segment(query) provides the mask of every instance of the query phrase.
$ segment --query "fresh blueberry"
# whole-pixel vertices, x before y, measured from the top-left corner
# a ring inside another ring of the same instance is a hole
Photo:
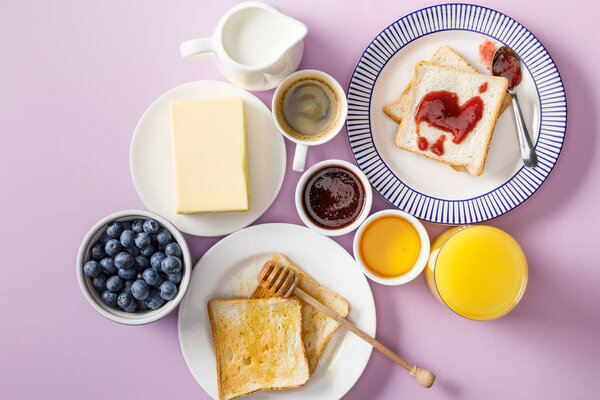
[[[132,246],[134,247],[127,248],[125,251],[134,257],[138,256],[141,254],[141,250],[136,246]]]
[[[137,301],[133,300],[128,307],[123,308],[124,311],[129,313],[133,313],[137,311],[138,305],[137,306]]]
[[[108,306],[113,307],[117,305],[117,294],[112,292],[108,290],[106,290],[102,292],[101,296],[100,296],[103,302]]]
[[[120,222],[116,221],[109,225],[106,229],[106,233],[109,237],[114,239],[119,237],[123,230],[123,226]]]
[[[135,261],[133,257],[133,256],[126,252],[120,252],[115,256],[114,261],[114,265],[119,269],[132,269],[134,265]]]
[[[177,272],[172,274],[167,274],[167,277],[169,281],[175,283],[175,284],[179,284],[181,282],[182,278],[182,271]]]
[[[131,289],[133,282],[133,280],[125,280],[124,283],[122,291],[125,292],[131,293]]]
[[[142,279],[137,279],[139,280],[134,281],[131,288],[131,292],[134,298],[138,300],[142,300],[146,299],[149,295],[150,291],[150,289],[147,283]]]
[[[133,301],[134,303],[132,296],[129,292],[123,292],[118,295],[117,304],[123,309],[128,308]]]
[[[105,247],[105,253],[112,257],[116,256],[118,253],[122,251],[122,246],[119,240],[115,239],[109,239],[106,244]]]
[[[135,235],[133,231],[129,230],[125,230],[121,233],[120,237],[120,241],[123,247],[128,248],[133,247],[135,244]]]
[[[171,242],[172,238],[171,233],[166,229],[165,228],[161,228],[156,235],[156,241],[160,244],[165,245]]]
[[[145,311],[149,309],[144,300],[138,300],[137,303],[138,311]]]
[[[101,259],[99,263],[101,267],[103,273],[107,275],[111,275],[117,272],[117,268],[114,265],[114,259],[111,257],[106,257],[102,259]]]
[[[177,294],[177,287],[174,283],[169,281],[165,281],[160,285],[159,289],[159,293],[161,297],[165,300],[172,300]]]
[[[97,292],[101,292],[105,290],[106,288],[106,277],[102,274],[100,274],[100,275],[92,279],[92,285]]]
[[[161,287],[159,286],[166,280],[162,275],[164,274],[159,274],[159,278],[158,282],[154,285],[152,285],[153,287],[157,288]]]
[[[111,238],[105,233],[103,233],[100,237],[99,241],[104,245],[106,244],[106,242]]]
[[[168,256],[162,261],[161,265],[161,269],[164,273],[169,274],[170,274],[181,271],[182,267],[182,264],[180,259],[176,257],[172,256]]]
[[[117,271],[118,276],[124,279],[125,280],[129,280],[134,279],[137,273],[134,268],[130,268],[128,269],[118,269],[118,273]]]
[[[157,284],[159,282],[160,278],[159,274],[156,269],[151,268],[147,268],[143,273],[143,278],[148,285],[152,285],[153,286]]]
[[[145,248],[141,249],[141,254],[145,256],[149,257],[156,252],[156,248],[154,244],[151,244]]]
[[[151,245],[152,243],[152,239],[150,235],[145,232],[141,232],[136,235],[135,240],[135,244],[138,248],[143,249]]]
[[[143,227],[144,221],[140,219],[136,219],[138,220],[134,220],[131,225],[131,230],[135,233],[139,233],[143,231]]]
[[[121,224],[123,228],[123,230],[131,230],[132,226],[132,222],[130,221],[122,221]]]
[[[157,271],[153,268],[147,268],[142,274],[142,276],[144,280],[147,284],[152,286],[157,284],[160,278],[160,276]]]
[[[91,260],[89,261],[88,261],[84,264],[83,269],[84,274],[92,278],[98,277],[101,273],[101,268],[98,262]]]
[[[135,257],[135,262],[134,266],[137,271],[143,271],[148,268],[150,267],[150,261],[148,257],[143,255],[140,255]]]
[[[94,260],[98,260],[102,259],[105,255],[104,246],[101,242],[97,242],[91,247],[90,252],[91,258]]]
[[[156,252],[151,256],[150,261],[151,267],[158,271],[160,271],[162,262],[166,257],[165,253],[160,252]]]
[[[108,278],[106,282],[106,287],[109,291],[114,292],[119,292],[123,286],[123,282],[122,278],[116,275],[113,275]]]
[[[144,222],[143,226],[143,230],[148,234],[156,234],[159,230],[160,226],[158,222],[153,219],[148,219]]]
[[[137,280],[143,280],[143,272],[137,272],[136,277]]]
[[[163,305],[165,301],[160,295],[159,291],[156,289],[151,289],[150,291],[150,295],[145,300],[146,305],[149,309],[154,310],[158,309],[159,308]]]
[[[182,251],[179,245],[175,242],[172,242],[167,245],[165,249],[165,254],[168,256],[182,257]]]

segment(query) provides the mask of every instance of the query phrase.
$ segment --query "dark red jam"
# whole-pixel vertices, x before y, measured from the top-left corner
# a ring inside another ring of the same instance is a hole
[[[443,145],[446,138],[446,136],[445,135],[441,135],[436,142],[432,145],[431,150],[435,155],[441,156],[444,154],[444,150]]]
[[[326,229],[339,229],[348,226],[357,220],[363,208],[365,199],[365,190],[359,178],[352,172],[342,167],[327,167],[314,173],[306,183],[303,193],[303,203],[305,210],[312,221],[317,225]]]
[[[504,51],[501,49],[498,54],[492,67],[492,71],[493,75],[505,77],[509,81],[508,89],[512,90],[520,83],[521,79],[521,74],[520,61],[511,54],[509,50]]]
[[[418,146],[420,150],[424,151],[428,149],[428,143],[427,139],[421,136],[419,136],[418,139]]]
[[[435,91],[427,94],[422,98],[417,108],[415,115],[415,120],[417,127],[417,134],[419,135],[419,126],[422,121],[441,130],[452,134],[452,141],[457,144],[461,143],[464,139],[474,128],[483,115],[483,100],[478,96],[474,97],[465,102],[461,107],[458,103],[458,97],[455,93],[444,91]]]
[[[487,91],[488,87],[488,82],[484,82],[479,88],[479,93],[483,93]]]

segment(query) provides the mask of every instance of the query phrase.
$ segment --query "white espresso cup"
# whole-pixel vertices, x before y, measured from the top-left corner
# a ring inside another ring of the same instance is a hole
[[[321,71],[315,70],[301,70],[290,75],[279,84],[273,96],[272,105],[272,114],[276,125],[284,137],[296,143],[296,148],[293,163],[293,170],[300,172],[304,170],[308,147],[319,145],[327,142],[333,139],[343,127],[346,120],[348,109],[348,105],[345,93],[340,84],[331,76]],[[299,137],[287,123],[283,114],[284,98],[289,88],[293,86],[297,81],[312,78],[322,81],[335,92],[335,99],[337,106],[337,112],[333,121],[327,128],[325,132],[321,132],[313,138],[308,135]]]
[[[267,90],[276,87],[284,78],[297,69],[303,54],[303,39],[307,33],[307,28],[303,23],[285,15],[269,4],[255,1],[241,3],[228,10],[218,22],[212,36],[203,38],[187,40],[180,45],[181,57],[188,59],[214,58],[220,70],[229,81],[245,90]]]

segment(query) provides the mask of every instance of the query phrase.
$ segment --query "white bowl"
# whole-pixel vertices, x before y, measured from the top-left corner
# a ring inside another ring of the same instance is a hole
[[[403,211],[402,210],[383,210],[373,214],[360,226],[355,234],[353,244],[353,251],[355,259],[362,269],[364,274],[372,280],[381,284],[391,286],[401,285],[410,282],[422,272],[426,265],[429,257],[430,249],[430,240],[427,232],[421,222],[409,213]],[[366,226],[375,219],[387,215],[392,215],[401,217],[410,222],[417,231],[419,235],[421,243],[421,249],[417,260],[409,272],[400,276],[393,278],[383,278],[372,273],[364,264],[360,256],[358,246],[359,240]]]
[[[338,236],[346,234],[358,228],[362,222],[366,219],[371,209],[373,196],[371,186],[365,174],[355,165],[343,160],[332,159],[320,162],[314,165],[303,173],[296,187],[295,196],[295,203],[297,211],[304,224],[311,229],[326,236]],[[303,203],[303,194],[304,188],[307,182],[315,172],[327,167],[341,167],[349,170],[357,176],[361,182],[364,189],[365,198],[362,210],[357,219],[349,225],[338,229],[327,229],[317,225],[313,222],[306,212]]]
[[[76,265],[76,272],[79,285],[84,296],[93,308],[103,316],[113,321],[129,325],[140,325],[150,323],[164,317],[176,308],[183,298],[188,288],[190,282],[192,265],[190,252],[185,239],[172,223],[160,216],[151,212],[139,210],[129,210],[114,213],[105,217],[93,226],[83,239],[78,253]],[[138,311],[130,313],[108,306],[103,302],[91,284],[91,280],[83,272],[83,266],[90,258],[89,249],[99,239],[107,225],[114,221],[130,221],[136,219],[146,219],[148,218],[154,219],[162,226],[168,230],[181,248],[183,256],[183,272],[177,295],[174,299],[167,302],[160,308],[156,310]]]

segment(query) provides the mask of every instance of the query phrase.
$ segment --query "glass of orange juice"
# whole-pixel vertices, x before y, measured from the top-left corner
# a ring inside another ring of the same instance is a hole
[[[450,229],[443,233],[432,243],[430,256],[425,272],[426,280],[431,291],[440,301],[456,313],[466,318],[477,320],[490,320],[498,318],[508,313],[519,303],[526,289],[528,278],[527,260],[519,244],[507,233],[495,227],[481,225],[471,226],[467,225]]]

